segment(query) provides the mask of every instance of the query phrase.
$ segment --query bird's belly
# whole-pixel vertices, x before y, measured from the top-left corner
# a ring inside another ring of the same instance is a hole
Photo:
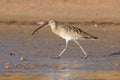
[[[70,40],[75,39],[79,39],[75,36],[70,34],[65,33],[67,34],[64,33],[62,33],[58,35],[64,39]]]
[[[69,32],[70,31],[60,30],[62,31],[57,30],[59,31],[54,31],[55,34],[64,39],[71,40],[75,39],[79,39],[80,36],[78,34]]]
[[[69,35],[60,35],[60,37],[63,37],[61,38],[69,40],[73,39],[73,37]]]

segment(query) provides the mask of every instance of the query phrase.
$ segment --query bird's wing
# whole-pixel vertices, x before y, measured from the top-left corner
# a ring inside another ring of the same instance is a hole
[[[96,39],[98,38],[82,30],[78,27],[74,26],[69,26],[69,28],[68,26],[69,30],[73,30],[75,32],[80,35],[81,38],[92,39]]]

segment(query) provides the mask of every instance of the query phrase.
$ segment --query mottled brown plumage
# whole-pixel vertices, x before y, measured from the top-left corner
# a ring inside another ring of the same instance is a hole
[[[61,25],[58,25],[56,21],[55,20],[51,20],[47,23],[42,24],[42,26],[36,29],[33,33],[35,33],[37,30],[46,25],[50,25],[51,27],[52,32],[57,35],[66,40],[66,45],[62,52],[56,57],[58,58],[62,57],[61,56],[67,48],[68,44],[69,41],[72,40],[80,47],[83,52],[85,56],[85,58],[87,58],[87,54],[83,48],[78,42],[77,39],[83,40],[88,39],[94,40],[98,38],[84,31],[79,28],[72,25],[63,25],[65,24]]]

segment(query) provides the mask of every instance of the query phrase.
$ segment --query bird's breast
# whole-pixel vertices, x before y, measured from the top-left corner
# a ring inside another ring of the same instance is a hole
[[[64,39],[70,40],[74,38],[73,35],[69,34],[70,33],[64,30],[56,30],[52,32],[54,33],[60,37]]]

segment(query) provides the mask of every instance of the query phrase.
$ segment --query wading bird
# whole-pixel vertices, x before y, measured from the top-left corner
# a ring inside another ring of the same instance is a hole
[[[40,27],[37,28],[32,34],[32,35],[38,30],[44,26],[48,25],[51,26],[51,29],[53,33],[64,39],[65,39],[66,43],[66,46],[65,47],[56,58],[60,58],[61,56],[66,50],[68,46],[68,42],[71,40],[75,42],[80,48],[84,54],[85,55],[84,58],[87,58],[88,55],[87,54],[83,47],[78,43],[77,39],[84,40],[89,39],[90,40],[94,40],[98,39],[98,38],[86,32],[85,32],[79,28],[71,25],[67,25],[63,24],[64,25],[58,25],[56,21],[55,20],[51,20],[48,22],[38,22],[39,25],[40,23]]]

